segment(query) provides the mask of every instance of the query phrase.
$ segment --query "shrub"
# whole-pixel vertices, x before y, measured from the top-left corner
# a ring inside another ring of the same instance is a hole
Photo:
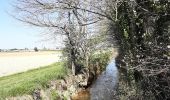
[[[34,47],[34,51],[37,52],[38,52],[38,48],[36,47]]]

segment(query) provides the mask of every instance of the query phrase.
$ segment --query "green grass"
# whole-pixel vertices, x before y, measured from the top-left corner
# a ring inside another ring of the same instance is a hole
[[[4,100],[4,98],[14,96],[18,96],[26,94],[32,94],[33,90],[37,88],[42,88],[46,87],[50,80],[58,79],[62,78],[66,75],[66,71],[62,62],[60,62],[47,66],[36,69],[21,73],[15,74],[10,76],[0,77],[0,99]]]

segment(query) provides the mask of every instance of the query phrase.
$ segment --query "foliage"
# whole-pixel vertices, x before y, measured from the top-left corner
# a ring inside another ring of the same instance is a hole
[[[38,48],[36,47],[34,47],[34,51],[37,52],[38,52]]]
[[[125,94],[123,95],[129,99],[134,96],[136,96],[135,100],[140,98],[145,99],[149,99],[150,97],[154,97],[151,99],[158,99],[158,100],[162,99],[166,100],[170,98],[170,88],[168,88],[169,84],[169,69],[170,61],[168,57],[169,50],[168,46],[170,42],[169,35],[170,37],[169,30],[168,32],[170,23],[169,22],[170,18],[169,13],[170,7],[169,9],[170,3],[166,1],[161,0],[157,2],[155,2],[148,0],[137,0],[131,2],[126,1],[120,2],[123,4],[118,7],[118,21],[114,22],[117,27],[117,33],[114,33],[116,41],[119,46],[119,55],[116,59],[120,72],[120,83],[119,88],[124,90]],[[134,92],[132,93],[128,95],[129,92]],[[124,87],[126,85],[127,89]],[[127,85],[120,84],[122,83]]]
[[[106,67],[110,59],[111,55],[111,51],[107,50],[100,50],[98,51],[92,55],[91,54],[90,61],[89,60],[90,64],[94,64],[98,63],[101,68],[100,69],[101,71],[105,70]]]
[[[59,98],[59,94],[56,94],[58,93],[54,90],[49,91],[51,92],[51,100],[57,100],[55,99]]]

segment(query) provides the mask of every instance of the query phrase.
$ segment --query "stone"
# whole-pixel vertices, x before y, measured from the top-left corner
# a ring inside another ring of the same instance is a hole
[[[41,92],[40,94],[41,90],[39,89],[35,89],[35,91],[33,93],[33,99],[36,100],[41,100]]]

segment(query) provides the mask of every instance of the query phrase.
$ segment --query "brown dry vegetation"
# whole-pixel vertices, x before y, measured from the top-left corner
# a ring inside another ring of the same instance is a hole
[[[0,76],[4,76],[20,72],[26,71],[28,70],[37,68],[41,66],[45,66],[56,62],[60,61],[61,52],[60,54],[60,52],[52,51],[43,51],[41,52],[12,52],[0,53]]]

